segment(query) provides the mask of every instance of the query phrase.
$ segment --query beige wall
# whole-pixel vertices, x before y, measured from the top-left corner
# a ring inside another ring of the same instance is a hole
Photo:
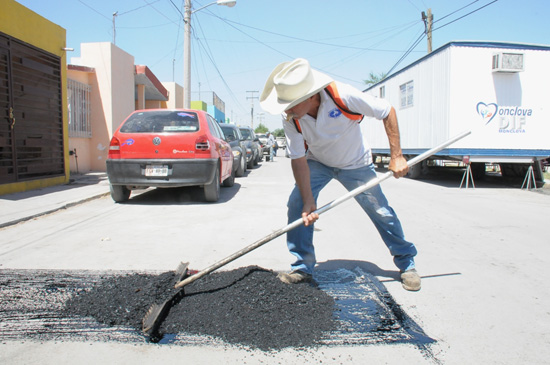
[[[162,85],[168,90],[169,94],[169,100],[165,104],[164,108],[172,109],[183,108],[183,87],[178,84],[174,82],[162,82]]]
[[[92,87],[91,100],[91,112],[92,134],[88,148],[90,170],[97,171],[106,171],[105,162],[108,155],[108,147],[113,133],[127,116],[134,110],[135,102],[134,57],[109,42],[81,44],[81,57],[71,59],[71,64],[92,67],[96,72],[90,75],[89,83]],[[79,154],[79,172],[80,170],[80,156],[85,154]],[[83,150],[86,145],[82,145]],[[70,159],[74,161],[74,156]]]

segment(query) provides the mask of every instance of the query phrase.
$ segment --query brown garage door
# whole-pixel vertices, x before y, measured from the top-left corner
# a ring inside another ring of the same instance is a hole
[[[0,162],[0,184],[64,175],[63,130],[61,80],[61,58],[28,45],[4,34],[0,33]]]

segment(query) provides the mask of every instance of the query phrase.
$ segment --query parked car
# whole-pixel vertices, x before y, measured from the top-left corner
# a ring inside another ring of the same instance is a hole
[[[239,127],[242,134],[245,139],[247,150],[247,167],[250,169],[258,165],[259,161],[263,158],[262,153],[262,149],[260,145],[260,142],[252,128],[246,126],[244,127]]]
[[[268,138],[266,134],[259,134],[257,135],[260,140],[260,141],[262,148],[262,155],[265,155],[266,161],[270,161],[270,147],[267,146],[267,140]],[[275,145],[277,148],[282,146],[279,143],[279,139],[275,138]],[[284,145],[286,149],[286,143]]]
[[[268,160],[269,159],[270,149],[267,145],[267,138],[266,134],[257,134],[258,139],[259,139],[262,151],[262,158],[263,160],[263,155],[266,155],[266,160]]]
[[[206,201],[214,202],[219,199],[221,182],[226,187],[234,186],[233,156],[231,147],[224,139],[224,135],[215,119],[203,111],[180,109],[169,110],[165,109],[136,110],[128,116],[114,133],[110,143],[108,157],[106,164],[110,186],[111,196],[115,202],[123,202],[129,199],[131,190],[150,187],[164,188],[169,187],[198,186],[203,187]]]
[[[231,146],[234,158],[233,164],[233,168],[235,172],[235,176],[240,177],[244,176],[247,168],[247,164],[246,149],[245,140],[242,135],[240,129],[234,125],[221,123],[219,125],[225,135],[225,139]]]
[[[276,141],[278,146],[278,148],[286,149],[286,138],[284,137],[276,137]]]

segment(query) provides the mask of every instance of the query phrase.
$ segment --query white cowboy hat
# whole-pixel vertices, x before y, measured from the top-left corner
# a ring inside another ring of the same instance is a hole
[[[277,115],[291,108],[317,93],[333,82],[333,79],[326,75],[311,68],[309,62],[301,57],[293,61],[281,63],[274,69],[266,82],[264,89],[260,98],[260,104],[263,109],[271,114]]]

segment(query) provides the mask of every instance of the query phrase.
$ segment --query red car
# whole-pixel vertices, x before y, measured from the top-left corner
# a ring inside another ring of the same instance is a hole
[[[146,110],[138,110],[130,114],[114,134],[109,147],[109,153],[106,165],[110,186],[111,196],[115,202],[123,202],[129,199],[132,189],[140,189],[150,187],[168,187],[203,186],[205,199],[210,202],[218,201],[220,193],[220,184],[229,187],[234,185],[233,155],[231,147],[224,139],[224,135],[215,119],[204,111],[180,109],[171,110],[163,109],[150,109]]]

